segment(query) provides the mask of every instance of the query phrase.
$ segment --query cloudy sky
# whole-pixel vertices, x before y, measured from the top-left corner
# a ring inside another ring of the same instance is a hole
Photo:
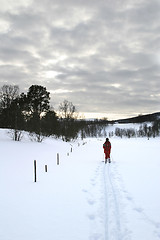
[[[160,0],[36,0],[0,0],[0,87],[6,84],[19,85],[21,92],[26,92],[31,85],[35,84],[44,86],[51,94],[51,103],[56,110],[61,102],[65,99],[72,102],[76,107],[79,112],[84,113],[86,117],[96,117],[100,116],[115,119],[160,111]]]

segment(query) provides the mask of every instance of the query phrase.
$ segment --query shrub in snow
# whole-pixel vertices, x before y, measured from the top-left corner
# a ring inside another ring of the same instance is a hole
[[[21,130],[14,129],[10,129],[8,132],[9,136],[15,141],[20,141],[22,139],[23,135]]]

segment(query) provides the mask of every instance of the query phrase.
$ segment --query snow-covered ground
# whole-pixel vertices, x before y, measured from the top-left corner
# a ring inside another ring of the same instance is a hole
[[[24,138],[21,142],[15,142],[10,139],[5,130],[0,129],[0,236],[0,240],[109,240],[160,240],[160,157],[159,138],[147,140],[147,138],[120,139],[114,137],[110,139],[112,146],[111,163],[104,165],[104,155],[102,146],[105,139],[98,138],[79,140],[71,144],[50,138],[41,143],[32,142]],[[33,167],[34,160],[37,160],[37,183],[34,182]],[[57,153],[59,153],[60,164],[57,166]],[[45,172],[45,165],[48,165],[48,172]],[[109,130],[114,129],[113,125]]]

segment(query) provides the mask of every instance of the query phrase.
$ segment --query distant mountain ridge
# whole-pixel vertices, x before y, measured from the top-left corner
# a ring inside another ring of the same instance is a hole
[[[139,123],[148,122],[152,122],[156,120],[160,119],[160,112],[156,112],[156,113],[141,115],[134,117],[123,119],[119,119],[114,121],[114,122],[123,123]]]

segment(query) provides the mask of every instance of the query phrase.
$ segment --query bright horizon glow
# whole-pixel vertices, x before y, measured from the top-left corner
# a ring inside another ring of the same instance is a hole
[[[111,113],[107,114],[108,113],[102,113],[86,112],[82,113],[83,112],[79,113],[79,117],[83,116],[82,117],[82,118],[87,119],[100,119],[107,118],[107,120],[115,120],[128,118],[137,116],[138,114],[135,113],[135,115],[128,114],[124,115],[126,114],[120,114],[116,113],[118,114]]]
[[[129,114],[111,113],[103,113],[87,112],[79,112],[78,117],[84,119],[103,119],[105,118],[110,121],[112,120],[125,119],[129,118],[136,117],[139,115],[143,115],[155,113],[153,112],[149,112],[137,113],[135,112],[134,114],[128,113]]]

